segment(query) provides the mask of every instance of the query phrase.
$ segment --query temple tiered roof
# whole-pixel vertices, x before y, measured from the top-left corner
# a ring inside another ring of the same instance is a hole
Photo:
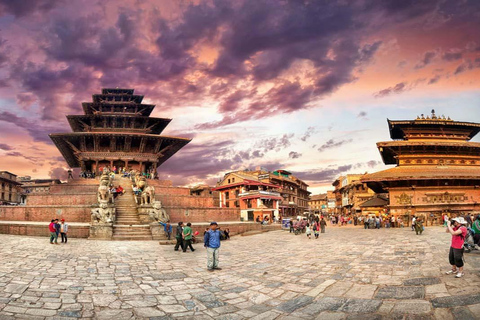
[[[382,192],[394,182],[398,184],[408,185],[410,181],[417,181],[421,180],[423,184],[440,185],[441,180],[453,180],[460,181],[471,180],[469,181],[480,180],[480,142],[469,142],[480,130],[480,124],[476,123],[452,121],[449,117],[436,117],[434,109],[431,116],[421,116],[414,120],[388,121],[391,138],[397,141],[388,141],[376,143],[385,164],[396,164],[397,167],[363,176],[361,180],[368,183],[368,186],[378,192]]]
[[[142,171],[155,169],[188,143],[191,139],[165,136],[160,135],[172,119],[149,117],[155,106],[148,104],[142,104],[143,96],[134,94],[134,89],[116,89],[102,89],[102,94],[93,94],[93,102],[86,102],[82,104],[85,115],[68,115],[67,118],[74,133],[49,134],[51,138],[64,157],[70,167],[81,167],[85,170],[97,170],[99,166],[109,165],[114,166],[131,167]]]

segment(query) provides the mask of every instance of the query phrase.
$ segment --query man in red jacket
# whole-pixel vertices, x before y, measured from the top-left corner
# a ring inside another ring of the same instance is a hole
[[[55,220],[51,220],[51,223],[49,224],[50,240],[50,244],[58,244],[57,242],[58,236],[56,232],[55,224]],[[56,242],[53,242],[54,241]]]

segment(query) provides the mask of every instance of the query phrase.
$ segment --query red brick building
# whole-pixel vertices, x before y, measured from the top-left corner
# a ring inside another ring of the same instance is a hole
[[[229,207],[240,208],[243,220],[255,221],[258,216],[264,217],[266,215],[271,217],[290,216],[301,215],[308,210],[309,192],[307,189],[308,185],[285,170],[279,170],[271,172],[258,168],[254,171],[239,171],[227,173],[217,185],[214,190],[219,192],[220,207]]]

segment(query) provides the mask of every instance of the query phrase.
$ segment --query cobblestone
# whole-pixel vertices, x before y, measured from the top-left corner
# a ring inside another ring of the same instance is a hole
[[[102,319],[369,319],[478,319],[480,310],[480,251],[466,254],[466,276],[460,279],[445,275],[444,271],[449,269],[447,257],[450,239],[441,227],[427,228],[423,235],[418,237],[408,229],[368,230],[361,228],[329,226],[326,234],[322,234],[318,240],[309,240],[303,235],[296,236],[282,230],[245,237],[235,237],[223,243],[220,252],[220,265],[224,270],[208,272],[206,268],[206,252],[199,244],[193,253],[174,252],[172,247],[159,245],[155,241],[135,242],[117,242],[71,239],[68,245],[49,246],[46,238],[0,235],[0,319],[70,319],[79,318]]]

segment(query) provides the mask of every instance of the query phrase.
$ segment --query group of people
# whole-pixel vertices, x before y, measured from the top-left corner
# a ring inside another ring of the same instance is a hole
[[[52,219],[50,225],[49,223],[50,240],[50,244],[58,244],[58,239],[59,233],[61,236],[61,242],[66,244],[68,240],[67,233],[68,235],[68,225],[69,224],[65,223],[65,219],[61,219],[59,223],[59,219]]]
[[[207,271],[220,270],[222,269],[218,267],[219,261],[219,249],[222,238],[226,239],[230,238],[228,229],[222,232],[216,222],[211,222],[209,227],[204,232],[204,246],[207,250]],[[183,252],[186,252],[188,247],[193,253],[195,250],[192,245],[195,241],[195,236],[199,235],[198,231],[193,232],[191,223],[189,221],[185,227],[183,222],[178,222],[176,229],[176,235],[175,233],[176,243],[174,249],[176,252],[181,248]],[[165,223],[161,222],[168,239],[170,240],[172,229],[170,222],[169,221]]]
[[[402,218],[398,217],[397,219],[395,216],[387,217],[382,218],[381,216],[362,216],[358,217],[358,223],[364,225],[364,229],[379,229],[383,226],[386,228],[396,228],[394,227],[403,228],[404,224]]]
[[[119,195],[122,195],[126,192],[125,191],[120,185],[116,186],[112,186],[110,190],[115,200]]]
[[[88,179],[94,179],[96,176],[95,172],[89,171],[91,170],[88,170],[84,171],[80,171],[79,177],[81,178]]]

